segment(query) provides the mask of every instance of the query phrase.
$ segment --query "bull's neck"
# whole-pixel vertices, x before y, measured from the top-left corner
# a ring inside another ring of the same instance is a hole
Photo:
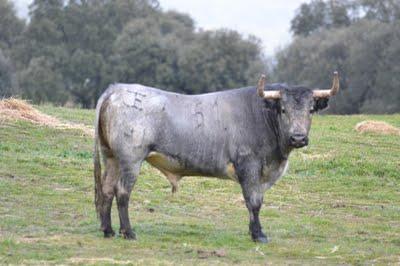
[[[289,146],[284,133],[280,124],[280,120],[278,116],[278,112],[274,108],[270,109],[266,109],[264,108],[262,112],[262,116],[264,121],[265,129],[268,138],[267,142],[270,148],[274,150],[272,159],[279,160],[277,161],[287,160],[292,150],[293,149]]]

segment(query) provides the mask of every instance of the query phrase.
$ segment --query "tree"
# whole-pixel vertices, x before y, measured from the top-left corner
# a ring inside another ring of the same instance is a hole
[[[27,68],[20,72],[20,84],[23,92],[22,95],[23,98],[31,99],[33,102],[38,103],[52,102],[58,104],[64,104],[68,100],[68,96],[64,88],[62,75],[54,70],[54,64],[48,60],[44,57],[39,57],[31,60],[29,65]]]
[[[278,63],[275,69],[275,73],[279,80],[284,80],[291,83],[315,86],[329,87],[333,70],[338,70],[341,75],[341,93],[331,100],[330,112],[349,114],[362,112],[381,113],[391,113],[400,111],[400,87],[399,68],[395,62],[400,56],[400,22],[387,24],[376,21],[361,20],[348,27],[334,30],[325,30],[307,37],[296,38],[294,42],[278,53],[277,58]]]
[[[253,37],[245,39],[238,33],[234,31],[224,30],[219,31],[208,31],[200,33],[192,44],[184,48],[179,63],[180,68],[178,74],[182,81],[180,90],[190,93],[202,93],[230,88],[246,86],[250,84],[255,84],[260,74],[266,72],[259,40]]]
[[[173,13],[168,13],[163,16],[136,19],[127,24],[123,31],[114,43],[114,50],[113,65],[115,65],[115,77],[124,82],[130,82],[141,83],[154,86],[159,86],[168,89],[179,89],[179,85],[181,79],[177,73],[179,68],[178,63],[180,52],[185,45],[188,45],[193,36],[193,24],[187,20],[182,20],[183,16],[179,16]]]
[[[86,108],[93,107],[98,97],[108,84],[115,82],[135,82],[170,90],[189,93],[207,92],[225,88],[242,86],[255,83],[258,75],[263,71],[263,60],[259,42],[254,38],[244,38],[235,31],[199,32],[195,30],[193,20],[187,15],[172,11],[165,12],[159,8],[158,1],[150,0],[35,0],[30,7],[31,20],[13,46],[11,53],[17,69],[23,96],[32,98],[37,103],[49,101],[60,104],[70,99]]]
[[[308,36],[313,33],[321,29],[325,29],[341,27],[348,26],[351,24],[351,18],[350,13],[352,5],[350,1],[342,1],[332,0],[328,1],[320,0],[312,0],[309,4],[305,3],[301,5],[297,12],[296,16],[292,19],[291,24],[291,30],[295,35],[302,36]]]
[[[118,28],[123,26],[118,25],[135,12],[139,12],[137,5],[132,5],[143,1],[126,0],[116,1],[67,1],[59,0],[54,1],[44,0],[35,0],[30,7],[31,21],[19,45],[15,50],[21,72],[28,73],[37,68],[37,62],[46,62],[47,66],[51,65],[53,73],[57,74],[57,79],[61,82],[58,86],[63,88],[63,95],[67,95],[86,108],[94,105],[95,100],[104,88],[106,83],[111,81],[110,75],[105,71],[108,57],[110,57],[112,45],[119,33]],[[43,95],[34,98],[42,101]],[[26,69],[27,65],[31,65],[31,69]],[[25,95],[31,95],[28,90]],[[25,91],[30,89],[24,86]]]
[[[63,81],[66,86],[66,90],[85,108],[89,108],[95,105],[96,93],[107,85],[103,82],[108,76],[105,70],[106,64],[102,55],[91,51],[85,51],[78,48],[70,57],[66,64],[63,68],[61,73],[63,74]]]
[[[400,19],[400,2],[397,0],[359,0],[358,3],[359,8],[362,9],[365,18],[370,19],[378,20],[382,22],[386,22],[386,23],[395,21]]]
[[[19,92],[18,81],[16,75],[16,71],[14,62],[12,56],[12,49],[15,45],[23,30],[25,25],[23,20],[19,19],[16,15],[13,3],[7,0],[0,0],[0,97],[6,97],[10,96]]]
[[[6,58],[4,54],[0,48],[0,98],[4,97],[8,97],[12,95],[13,94],[17,94],[18,85],[16,76],[15,75],[15,71],[9,58]]]
[[[22,32],[24,28],[24,21],[20,19],[16,16],[15,10],[13,4],[8,0],[0,0],[0,49],[7,50],[11,49],[15,43],[17,38]]]
[[[122,81],[140,83],[170,90],[192,94],[212,91],[242,86],[255,83],[258,75],[264,70],[259,41],[253,38],[245,40],[239,33],[232,31],[225,31],[194,33],[193,22],[186,17],[170,12],[156,18],[152,17],[132,20],[125,28],[114,44],[114,54],[113,63],[115,70],[115,77]]]

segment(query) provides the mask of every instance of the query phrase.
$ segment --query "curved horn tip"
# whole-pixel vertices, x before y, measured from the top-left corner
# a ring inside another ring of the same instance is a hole
[[[337,94],[339,90],[340,85],[339,76],[337,71],[335,71],[334,74],[334,78],[332,87],[330,91],[330,96],[333,96]]]
[[[264,86],[265,85],[266,77],[265,73],[264,75],[263,73],[260,77],[259,81],[259,85],[262,85],[262,82]]]
[[[257,91],[260,97],[264,97],[264,91],[266,79],[266,75],[262,74],[258,82],[257,89]]]
[[[266,79],[266,75],[262,74],[260,78],[258,84],[257,88],[258,94],[261,97],[265,99],[271,99],[276,100],[281,98],[281,94],[280,91],[271,91],[269,90],[265,91]]]
[[[313,90],[313,97],[316,98],[328,98],[337,94],[339,90],[340,86],[339,76],[338,71],[334,71],[333,82],[331,89],[325,90],[318,90],[320,89]]]

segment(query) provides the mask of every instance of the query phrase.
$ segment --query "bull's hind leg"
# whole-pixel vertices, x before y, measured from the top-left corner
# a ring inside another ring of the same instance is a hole
[[[111,237],[116,234],[112,228],[111,217],[111,209],[114,196],[114,189],[117,181],[118,175],[118,167],[117,163],[114,158],[106,158],[105,161],[106,168],[103,177],[103,183],[102,187],[104,196],[103,204],[100,213],[101,224],[101,228],[104,233],[104,237]]]
[[[119,215],[120,223],[120,232],[122,236],[126,239],[136,239],[136,236],[131,227],[128,210],[129,204],[129,200],[131,192],[139,174],[140,169],[142,161],[124,160],[120,162],[120,174],[118,182],[116,186],[116,195]]]

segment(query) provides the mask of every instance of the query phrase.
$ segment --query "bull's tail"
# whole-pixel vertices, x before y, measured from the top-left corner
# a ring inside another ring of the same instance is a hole
[[[102,103],[102,98],[100,98],[97,104],[96,110],[95,127],[94,151],[93,161],[94,163],[94,171],[95,193],[95,201],[96,211],[98,216],[100,215],[104,200],[104,195],[102,187],[103,187],[103,183],[101,173],[101,162],[99,149],[100,141],[99,131],[100,125],[100,111]]]

